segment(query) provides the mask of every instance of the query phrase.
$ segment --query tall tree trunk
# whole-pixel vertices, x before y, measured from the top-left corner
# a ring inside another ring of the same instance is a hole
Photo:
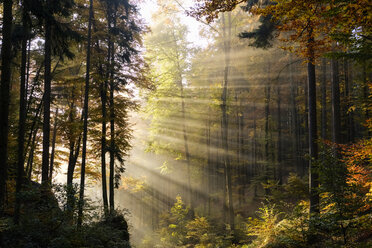
[[[222,102],[221,106],[222,114],[222,145],[224,152],[224,165],[226,186],[227,198],[227,207],[229,216],[228,220],[232,231],[234,231],[235,227],[234,218],[234,212],[232,192],[232,182],[230,162],[229,154],[228,141],[228,122],[227,103],[228,85],[230,61],[230,57],[231,29],[231,13],[227,13],[228,17],[228,23],[226,26],[225,14],[222,15],[224,45],[225,66],[224,70],[223,93],[221,98]],[[227,29],[227,34],[225,33]]]
[[[278,121],[277,119],[278,125],[278,135],[277,148],[278,156],[277,154],[278,170],[278,176],[279,184],[281,185],[283,182],[283,176],[282,159],[282,136],[281,117],[281,92],[280,85],[278,85],[277,88],[277,107]]]
[[[321,137],[324,141],[326,139],[327,121],[327,101],[327,92],[326,88],[327,82],[327,72],[326,68],[327,68],[326,64],[326,60],[324,57],[322,60],[322,72],[321,91]]]
[[[114,184],[115,164],[115,124],[114,103],[114,84],[113,79],[111,79],[110,86],[110,165],[109,186],[109,196],[110,212],[114,212]]]
[[[28,113],[30,112],[30,108],[33,101],[32,102],[33,96],[33,94],[37,84],[38,84],[41,72],[44,66],[44,60],[39,67],[37,71],[35,76],[32,81],[33,81],[33,83],[31,87],[30,93],[28,93],[29,97],[28,96],[27,101],[26,113]],[[27,95],[25,96],[27,97]],[[43,100],[43,97],[42,98]]]
[[[24,155],[25,157],[32,141],[32,138],[33,136],[38,123],[39,123],[39,115],[41,114],[43,103],[43,96],[39,104],[38,105],[35,116],[34,116],[30,130],[28,140],[27,138],[27,143],[25,149],[25,155]],[[26,112],[27,114],[27,111]]]
[[[102,116],[101,153],[101,165],[102,187],[102,196],[105,215],[108,215],[109,211],[108,197],[107,192],[106,162],[107,142],[106,136],[107,128],[106,124],[107,120],[107,98],[108,84],[110,73],[111,52],[112,52],[111,28],[110,29],[111,21],[111,13],[110,9],[112,4],[108,2],[107,5],[107,11],[108,33],[109,31],[108,37],[107,60],[107,65],[105,77],[105,81],[101,83],[100,88],[101,94]]]
[[[339,64],[337,60],[336,59],[332,59],[332,128],[333,126],[332,131],[333,142],[338,144],[341,143],[341,125],[340,106],[340,97],[339,76]]]
[[[293,63],[293,59],[291,55],[290,58],[290,65],[289,69],[290,83],[290,91],[291,111],[292,121],[291,123],[293,132],[292,133],[292,147],[293,155],[296,167],[297,174],[301,174],[303,164],[302,166],[300,159],[299,158],[301,149],[300,148],[300,130],[299,125],[297,103],[296,98],[298,94],[297,93],[298,86],[294,79],[293,71],[294,71],[292,63]]]
[[[191,184],[191,165],[189,149],[188,142],[188,137],[186,127],[185,105],[184,94],[184,90],[182,82],[182,80],[181,79],[179,83],[180,85],[181,107],[181,108],[183,123],[182,125],[183,131],[184,146],[185,152],[185,156],[187,165],[187,169],[188,179],[187,177],[188,185],[188,203],[193,212],[194,203],[193,205],[193,199],[192,192],[193,192]],[[180,75],[181,77],[182,79],[182,75]]]
[[[115,48],[113,42],[111,42],[111,58],[109,63],[110,85],[110,97],[109,101],[110,119],[110,164],[109,187],[109,198],[110,212],[113,212],[115,208],[114,203],[115,203],[114,198],[114,187],[115,165],[115,118],[114,93],[115,89],[114,80],[114,76]],[[116,20],[117,6],[115,5],[112,19],[113,25],[113,30],[117,29],[116,28]],[[109,31],[111,34],[111,28],[109,22]]]
[[[50,112],[51,90],[51,23],[47,18],[45,21],[45,55],[44,53],[45,59],[44,82],[44,101],[43,114],[44,112],[43,119],[43,142],[42,163],[42,180],[41,180],[43,184],[48,183],[49,165],[49,157],[50,135]]]
[[[257,157],[257,133],[256,114],[256,103],[254,100],[253,105],[253,134],[252,145],[253,163],[253,176],[257,176],[258,172]],[[258,187],[257,183],[254,183],[254,197],[256,197],[258,196],[257,191]]]
[[[310,214],[315,214],[319,213],[319,197],[318,190],[319,184],[317,171],[314,167],[314,162],[318,157],[318,146],[317,141],[318,137],[317,132],[317,122],[316,99],[316,81],[314,52],[310,47],[310,51],[309,62],[307,63],[308,77],[308,109],[309,145],[309,153],[310,157],[309,164],[309,180],[310,202]],[[312,44],[314,40],[312,36],[312,32],[310,32],[309,44]]]
[[[270,106],[270,98],[271,88],[268,81],[266,86],[265,87],[265,135],[265,158],[264,177],[264,183],[267,184],[269,179],[269,164],[270,159],[269,154],[269,126]],[[266,197],[270,193],[268,188],[266,186],[265,191],[265,193]]]
[[[8,158],[8,126],[10,94],[11,68],[11,62],[12,58],[11,54],[12,48],[11,34],[12,30],[12,18],[13,20],[12,10],[13,0],[3,0],[3,13],[2,36],[1,61],[1,74],[0,97],[0,166],[0,216],[3,216],[4,212],[5,203],[6,185],[7,174],[8,168],[7,162]]]
[[[21,78],[20,83],[20,93],[19,116],[18,144],[17,157],[17,168],[16,191],[16,198],[15,205],[14,220],[15,224],[19,225],[20,212],[21,198],[19,195],[21,191],[23,181],[24,171],[24,144],[25,132],[26,110],[26,98],[25,100],[26,92],[26,75],[27,53],[28,31],[28,24],[26,21],[26,17],[27,13],[23,9],[22,14],[23,31],[24,33],[22,38],[21,53],[21,69],[20,74]]]
[[[305,128],[301,128],[302,126],[301,124],[300,129],[300,136],[299,134],[300,142],[300,148],[302,153],[307,153],[303,151],[308,151],[309,146],[310,146],[308,137],[307,139],[306,136],[306,135],[310,135],[308,133],[310,127],[309,126],[309,101],[308,97],[305,97],[305,101],[304,118],[304,124]],[[300,156],[302,163],[300,176],[304,176],[306,171],[305,168],[309,165],[304,157],[305,156]],[[305,83],[304,88],[304,95],[307,96],[309,95],[309,88],[308,84]],[[301,135],[302,133],[305,137],[304,141],[303,139],[302,141]]]
[[[207,213],[209,216],[211,212],[211,200],[212,175],[212,166],[211,147],[211,119],[210,114],[211,110],[209,106],[208,108],[208,114],[206,126],[206,137],[207,157],[207,168],[205,172],[205,176],[207,180],[206,184],[207,194],[207,202],[208,206]]]
[[[52,148],[50,162],[49,178],[49,182],[50,184],[52,183],[52,179],[54,168],[55,149],[56,141],[57,132],[58,120],[58,110],[59,112],[58,106],[55,113],[54,127],[53,128],[52,144]]]
[[[106,153],[107,149],[106,144],[106,113],[107,91],[107,81],[103,82],[102,82],[100,87],[101,93],[102,115],[102,121],[101,126],[102,124],[101,143],[101,165],[102,187],[102,196],[104,208],[106,215],[108,212],[108,202],[107,191],[106,170]]]
[[[73,185],[73,176],[76,163],[75,162],[75,157],[74,153],[75,147],[75,140],[71,138],[69,146],[69,156],[67,172],[67,185],[66,183],[67,191],[67,202],[66,206],[67,210],[67,215],[72,221],[73,210],[75,206],[74,205],[75,199],[74,194],[75,196],[75,191]]]
[[[76,193],[73,186],[73,177],[75,168],[79,155],[81,143],[81,134],[80,134],[76,143],[74,139],[70,144],[70,151],[68,164],[67,179],[67,208],[68,216],[72,221],[72,217],[73,211],[75,207],[75,193]]]
[[[71,194],[73,194],[72,189],[73,175],[75,167],[75,163],[76,161],[74,160],[75,156],[75,151],[76,141],[74,128],[75,116],[75,86],[72,87],[71,97],[71,101],[69,113],[69,120],[68,120],[71,126],[70,130],[69,131],[69,156],[67,172],[67,181],[68,199]],[[70,206],[69,201],[70,203],[69,199],[67,202],[67,208],[69,209]]]
[[[341,127],[342,130],[346,130],[346,138],[343,139],[344,143],[346,143],[350,142],[351,138],[351,132],[352,132],[350,124],[350,120],[349,105],[350,101],[349,96],[349,64],[347,58],[343,58],[344,85],[343,94],[343,98],[342,103],[343,101],[341,113],[345,113],[345,123],[344,127]]]
[[[244,161],[243,154],[243,137],[242,139],[243,133],[243,115],[241,106],[241,102],[240,98],[238,101],[238,93],[236,93],[235,96],[235,101],[237,109],[236,114],[237,134],[236,138],[237,148],[237,152],[236,156],[237,162],[237,176],[239,180],[239,189],[238,193],[239,199],[239,205],[241,206],[245,201],[244,192],[245,194],[245,188],[246,184],[245,183],[247,176],[247,175],[243,161]]]
[[[27,59],[26,74],[25,91],[25,97],[27,103],[27,98],[29,82],[30,71],[31,57],[31,40],[28,41],[27,55]]]
[[[363,88],[363,95],[364,99],[363,100],[368,103],[369,99],[369,90],[367,72],[367,64],[364,60],[362,67]],[[368,120],[369,118],[370,112],[369,114],[369,109],[366,105],[365,107],[365,120]],[[368,133],[370,132],[369,130]]]
[[[84,99],[83,118],[83,134],[82,157],[81,172],[80,181],[79,204],[78,215],[78,219],[77,224],[79,228],[82,225],[83,215],[84,198],[85,180],[86,155],[87,142],[88,122],[88,110],[89,92],[90,70],[91,45],[91,31],[92,27],[93,9],[93,0],[90,0],[89,15],[88,29],[87,46],[86,68],[85,89]]]
[[[31,180],[32,168],[34,152],[37,142],[38,138],[37,135],[39,128],[39,121],[36,125],[35,130],[33,133],[32,141],[31,142],[30,149],[27,161],[26,171],[27,177],[30,181]]]
[[[354,142],[355,138],[354,116],[354,112],[349,109],[351,105],[353,98],[353,84],[352,69],[350,68],[352,65],[345,57],[344,71],[345,69],[345,95],[347,103],[346,105],[347,119],[348,140],[348,142]]]

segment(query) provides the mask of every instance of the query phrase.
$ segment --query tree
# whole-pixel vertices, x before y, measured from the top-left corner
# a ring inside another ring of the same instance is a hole
[[[86,72],[84,98],[83,121],[83,137],[82,156],[82,160],[80,182],[79,200],[78,219],[77,224],[79,228],[82,223],[82,218],[84,202],[84,198],[85,176],[85,170],[87,147],[88,120],[88,112],[89,90],[90,73],[91,55],[91,44],[93,13],[93,0],[89,0],[89,11],[88,30],[87,43]]]
[[[2,154],[0,157],[0,215],[3,215],[5,201],[6,185],[7,174],[8,166],[8,132],[9,110],[10,92],[9,94],[10,86],[11,72],[12,50],[12,43],[11,39],[12,31],[12,18],[13,20],[12,12],[13,0],[5,0],[3,3],[3,26],[2,31],[3,39],[2,37],[1,60],[1,79],[0,92],[1,96],[0,105],[0,154]]]
[[[192,52],[186,39],[186,36],[188,31],[185,25],[181,24],[177,12],[179,11],[176,6],[172,4],[166,5],[167,11],[167,16],[157,19],[157,25],[153,27],[153,34],[146,40],[148,50],[147,54],[149,63],[153,64],[152,74],[157,88],[154,92],[150,92],[149,105],[149,113],[152,114],[152,125],[154,128],[153,132],[155,137],[163,133],[175,137],[183,142],[177,142],[177,146],[182,144],[182,147],[171,147],[167,148],[166,141],[163,140],[151,142],[151,149],[154,151],[160,150],[169,152],[174,156],[182,157],[185,162],[187,174],[186,183],[187,204],[193,211],[194,205],[194,200],[191,179],[192,168],[191,159],[192,159],[189,148],[189,140],[187,123],[188,109],[186,105],[187,99],[186,73],[189,65],[188,58]],[[182,122],[180,130],[167,130],[169,127],[159,125],[166,117],[178,119]],[[165,101],[157,101],[157,97],[166,98],[172,98],[177,99],[177,105],[169,109]],[[164,109],[164,113],[156,113],[157,109]],[[157,106],[151,110],[151,105]],[[169,45],[164,46],[165,43]],[[164,25],[167,27],[165,30]]]
[[[24,34],[22,38],[21,51],[21,69],[20,76],[21,74],[20,87],[20,92],[19,115],[18,147],[17,166],[16,194],[15,210],[14,219],[16,224],[19,224],[19,220],[21,200],[19,195],[22,187],[24,174],[24,141],[25,135],[26,113],[26,81],[27,73],[26,69],[27,59],[27,44],[29,40],[29,23],[27,10],[24,8],[22,11],[22,22],[23,30]]]
[[[42,183],[48,183],[49,163],[50,130],[50,113],[51,91],[51,65],[52,55],[66,56],[70,58],[74,55],[68,49],[68,41],[72,38],[77,39],[78,37],[76,33],[72,31],[68,24],[59,21],[54,15],[59,15],[62,17],[66,17],[70,15],[70,11],[74,4],[73,0],[65,0],[63,1],[43,2],[42,6],[43,6],[42,12],[34,7],[34,10],[37,16],[43,20],[45,27],[45,32],[44,37],[45,41],[44,48],[44,87],[43,110],[43,144],[42,167]]]
[[[319,212],[319,195],[317,194],[318,182],[318,176],[312,165],[312,161],[318,157],[317,135],[316,92],[315,60],[324,50],[328,48],[328,38],[316,39],[330,29],[329,25],[324,25],[323,19],[321,18],[324,11],[324,6],[319,5],[317,1],[295,1],[279,0],[273,5],[251,7],[251,12],[267,16],[271,16],[272,21],[277,23],[276,27],[279,32],[283,34],[279,39],[290,44],[286,49],[294,50],[307,61],[308,79],[308,99],[309,109],[308,114],[309,126],[309,154],[311,159],[309,160],[310,202],[310,212],[315,213]],[[210,5],[210,3],[203,2],[201,8],[203,11],[196,12],[200,15],[212,16],[219,9],[221,5]],[[232,8],[239,4],[239,1],[232,1]],[[294,47],[291,43],[297,42],[300,45]],[[292,32],[288,36],[287,32]]]

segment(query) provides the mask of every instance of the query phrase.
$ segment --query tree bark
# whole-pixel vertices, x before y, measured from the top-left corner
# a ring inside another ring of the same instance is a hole
[[[337,144],[341,144],[341,124],[340,105],[340,97],[339,76],[339,64],[337,60],[336,59],[332,59],[332,128],[333,126],[332,133],[332,141]]]
[[[345,111],[347,114],[347,123],[346,128],[348,131],[348,142],[354,142],[355,137],[354,122],[354,112],[349,109],[351,105],[352,101],[353,89],[352,69],[350,69],[351,64],[349,62],[345,57],[344,62],[345,83],[345,88],[344,93],[345,91],[346,104]]]
[[[270,106],[270,98],[271,88],[268,81],[266,86],[265,87],[265,135],[265,156],[264,179],[264,183],[267,184],[269,179],[269,163],[270,159],[269,154],[269,126]],[[270,192],[269,192],[268,188],[265,188],[265,195],[268,196]]]
[[[17,162],[17,168],[16,191],[16,198],[15,205],[14,220],[15,224],[19,225],[20,211],[21,199],[19,195],[21,191],[23,181],[24,173],[24,140],[25,132],[26,110],[26,98],[25,100],[26,92],[26,75],[27,53],[28,31],[28,24],[26,21],[26,13],[23,9],[22,14],[23,31],[24,33],[22,38],[21,53],[21,69],[20,74],[21,78],[20,83],[20,93],[19,116],[19,124],[18,139]]]
[[[91,46],[91,31],[92,27],[93,9],[93,0],[90,0],[89,13],[88,29],[87,46],[86,68],[85,89],[84,99],[83,118],[83,134],[82,157],[81,172],[80,181],[79,204],[78,215],[78,219],[77,224],[79,228],[82,225],[83,215],[84,198],[85,180],[86,155],[87,145],[88,120],[88,110],[89,92],[90,70]]]
[[[109,186],[109,196],[110,212],[114,211],[114,185],[115,165],[115,124],[114,103],[114,84],[113,79],[111,79],[110,86],[110,101],[109,99],[110,105],[110,165]]]
[[[235,227],[234,218],[234,212],[232,192],[232,183],[230,163],[228,141],[228,123],[227,104],[228,84],[230,65],[230,59],[231,27],[231,13],[227,13],[228,17],[228,25],[226,25],[225,14],[222,15],[223,30],[224,46],[224,50],[225,64],[224,73],[223,90],[221,98],[222,102],[221,106],[222,116],[222,145],[224,152],[224,166],[226,186],[227,198],[227,207],[229,215],[228,218],[231,230],[234,231]],[[227,34],[225,33],[227,29]]]
[[[43,122],[43,141],[42,164],[42,184],[48,183],[49,165],[49,157],[50,135],[50,111],[51,89],[51,26],[50,22],[47,18],[45,21],[45,59],[44,82],[44,91]]]
[[[2,63],[1,72],[0,99],[0,168],[0,216],[3,216],[4,212],[5,202],[6,184],[8,168],[7,159],[8,161],[8,124],[9,112],[10,92],[11,70],[11,65],[12,55],[11,57],[12,45],[11,37],[12,33],[12,18],[13,20],[12,10],[13,0],[3,0],[3,17],[2,38],[1,59]]]
[[[319,213],[319,201],[318,186],[319,188],[318,174],[314,166],[314,162],[318,157],[318,146],[317,141],[318,137],[317,132],[317,125],[316,102],[316,81],[314,53],[311,50],[311,56],[309,57],[309,61],[307,65],[308,75],[308,110],[309,144],[309,153],[310,157],[309,164],[309,180],[310,202],[310,214],[315,214]],[[313,42],[313,38],[310,38],[309,44]]]
[[[74,155],[76,143],[75,134],[73,125],[75,120],[75,86],[73,86],[71,92],[71,102],[69,112],[69,120],[68,120],[71,126],[69,132],[69,156],[67,172],[67,185],[69,191],[69,187],[72,187],[74,169],[75,167],[74,159],[75,155]]]
[[[279,184],[281,185],[283,182],[283,176],[282,159],[282,135],[281,116],[281,89],[279,84],[277,87],[277,107],[278,121],[277,119],[278,125],[278,134],[277,149],[278,153],[277,157],[278,167],[278,176]]]
[[[114,76],[115,48],[113,43],[111,40],[111,57],[109,63],[110,87],[109,109],[110,111],[110,164],[109,187],[109,198],[110,212],[113,212],[115,208],[114,203],[115,203],[114,196],[114,191],[115,161],[115,118],[114,93],[115,89],[114,80]],[[116,20],[117,6],[115,5],[114,9],[114,13],[111,13],[113,15],[112,20],[113,29],[116,30]],[[110,21],[108,27],[110,35],[112,33]],[[108,15],[110,15],[110,10],[108,11]],[[111,19],[107,16],[108,20]]]
[[[48,179],[49,177],[49,182],[51,185],[52,181],[52,177],[54,169],[54,165],[55,151],[56,139],[57,133],[57,129],[58,123],[57,125],[58,119],[58,110],[59,112],[58,106],[55,113],[54,127],[53,128],[52,144],[52,148],[50,162],[50,167],[49,174]]]
[[[253,134],[252,145],[253,163],[253,168],[252,175],[255,176],[258,174],[257,155],[257,132],[256,113],[256,104],[254,100],[253,105]],[[254,197],[258,197],[257,190],[258,187],[256,182],[254,185]]]
[[[27,177],[30,181],[31,180],[32,168],[34,152],[37,142],[38,138],[37,135],[39,128],[39,121],[36,125],[35,130],[33,133],[32,141],[31,142],[30,149],[27,161],[26,171]]]
[[[102,115],[102,120],[101,127],[102,125],[101,134],[101,165],[102,187],[102,192],[103,202],[104,208],[106,213],[108,213],[108,204],[107,191],[106,170],[106,153],[107,149],[106,144],[106,114],[107,92],[107,82],[105,81],[106,82],[102,82],[100,87],[101,89],[101,93]]]
[[[211,212],[211,200],[212,174],[212,166],[211,147],[211,121],[210,114],[211,110],[209,106],[208,111],[208,116],[206,126],[206,137],[207,157],[207,166],[206,164],[207,169],[205,171],[205,176],[207,180],[206,184],[207,194],[207,201],[208,207],[207,212],[209,216]]]
[[[322,60],[322,73],[321,92],[321,137],[324,141],[327,137],[326,133],[327,127],[327,101],[327,92],[326,88],[327,80],[326,60],[324,57]]]

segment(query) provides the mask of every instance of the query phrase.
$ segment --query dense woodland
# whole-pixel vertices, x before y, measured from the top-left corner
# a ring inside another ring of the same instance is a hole
[[[349,1],[343,0],[230,0],[158,1],[98,0],[3,0],[1,6],[0,184],[0,247],[246,247],[328,247],[372,247],[372,91],[371,48],[372,6],[368,0]],[[142,8],[151,8],[152,19],[144,20]],[[199,29],[199,38],[190,39],[191,29]],[[200,26],[191,26],[191,19]]]

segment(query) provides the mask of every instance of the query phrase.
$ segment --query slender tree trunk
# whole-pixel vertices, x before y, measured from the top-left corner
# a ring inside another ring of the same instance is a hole
[[[304,120],[304,124],[305,128],[301,128],[302,126],[301,124],[300,129],[300,136],[299,134],[300,142],[300,149],[303,154],[305,152],[303,151],[308,151],[309,146],[310,146],[308,137],[303,140],[302,141],[301,134],[305,135],[310,135],[307,133],[310,127],[309,126],[309,101],[308,97],[305,97],[305,103]],[[303,176],[305,175],[306,169],[305,168],[309,165],[304,157],[305,156],[300,156],[302,162],[301,171],[300,175]],[[309,87],[307,83],[305,83],[304,88],[304,95],[307,96],[309,95]]]
[[[345,59],[345,94],[347,101],[346,111],[347,111],[348,122],[347,129],[349,130],[348,134],[348,142],[354,142],[355,138],[355,130],[354,117],[354,113],[353,111],[349,109],[353,100],[353,82],[352,67],[352,63],[349,63],[349,61]]]
[[[248,164],[247,155],[245,145],[245,140],[244,125],[245,127],[244,117],[245,115],[242,102],[242,98],[239,101],[240,114],[239,119],[239,128],[240,138],[239,142],[240,152],[241,173],[244,176],[241,176],[242,180],[242,185],[243,183],[241,194],[242,192],[242,199],[243,203],[246,203],[246,200],[245,193],[248,188],[248,183],[251,178],[251,165]]]
[[[58,120],[58,110],[59,112],[58,106],[55,113],[54,127],[53,129],[52,144],[52,148],[50,162],[49,178],[49,182],[50,184],[52,183],[52,179],[54,168],[55,149],[56,141],[57,132]]]
[[[211,110],[209,106],[208,111],[208,116],[206,130],[206,136],[207,156],[207,168],[206,172],[207,184],[206,182],[207,188],[207,200],[208,208],[207,212],[209,216],[210,215],[211,207],[211,191],[212,181],[211,183],[212,175],[212,166],[211,147],[211,121],[210,114]]]
[[[277,157],[278,167],[278,176],[279,184],[281,185],[283,182],[283,176],[282,159],[282,135],[281,116],[281,89],[279,84],[277,87],[277,107],[278,121],[278,140],[277,149],[278,153]]]
[[[186,127],[186,116],[185,111],[184,89],[182,83],[182,79],[180,82],[181,107],[183,122],[182,126],[183,130],[184,147],[185,151],[185,156],[187,165],[188,181],[188,202],[189,206],[193,209],[194,206],[193,201],[192,193],[193,191],[191,185],[191,165],[189,149],[188,142],[188,137]]]
[[[115,163],[115,124],[114,103],[114,85],[113,78],[111,78],[110,81],[110,165],[109,186],[109,194],[110,212],[114,211],[114,183]],[[111,72],[112,76],[113,72]]]
[[[35,76],[32,81],[33,81],[33,83],[31,87],[30,93],[28,93],[28,99],[26,94],[27,101],[27,104],[26,113],[29,113],[32,102],[34,90],[35,90],[36,86],[39,82],[40,75],[45,63],[43,61],[37,71]]]
[[[115,165],[115,118],[114,93],[115,89],[114,80],[114,76],[115,48],[113,43],[111,43],[111,58],[109,67],[110,79],[110,98],[109,102],[110,114],[110,164],[109,187],[109,196],[110,212],[113,212],[115,208],[114,203],[115,203],[114,198],[114,187]],[[117,6],[115,5],[112,19],[113,25],[113,29],[116,30],[116,20]],[[111,29],[110,24],[109,25],[109,30]],[[108,31],[111,33],[113,31]]]
[[[37,135],[39,128],[39,121],[36,125],[35,130],[33,133],[32,141],[31,142],[29,154],[28,156],[26,169],[27,177],[30,181],[31,180],[32,168],[34,152],[37,142]]]
[[[107,190],[106,166],[107,139],[106,138],[107,126],[106,128],[107,116],[107,98],[108,82],[110,74],[109,66],[111,59],[111,53],[112,49],[111,48],[112,44],[110,31],[111,31],[110,25],[111,21],[111,16],[109,8],[111,8],[111,4],[108,4],[107,8],[108,28],[109,35],[108,36],[107,60],[107,68],[104,82],[102,82],[100,88],[101,94],[102,116],[101,153],[101,165],[102,187],[102,196],[105,215],[108,215],[109,209]]]
[[[269,163],[270,159],[269,154],[269,126],[270,106],[270,98],[271,88],[269,84],[269,82],[267,82],[267,84],[265,88],[265,166],[264,171],[265,175],[264,178],[265,184],[267,184],[269,179]],[[268,188],[265,188],[265,193],[266,197],[270,193]]]
[[[7,163],[8,157],[8,124],[9,112],[10,92],[11,70],[11,65],[12,55],[11,57],[12,45],[11,37],[12,29],[12,18],[13,20],[12,10],[13,0],[3,0],[3,18],[2,31],[1,66],[0,104],[0,173],[0,216],[3,216],[5,204],[6,186],[7,175],[8,167]]]
[[[317,141],[318,137],[317,132],[317,124],[316,101],[316,81],[314,53],[315,52],[311,51],[308,64],[307,63],[308,75],[308,107],[309,139],[309,153],[310,157],[309,164],[309,180],[310,202],[310,214],[314,214],[319,213],[319,201],[318,186],[319,188],[318,174],[314,166],[314,162],[318,157],[318,146]],[[310,45],[314,40],[312,37],[312,33],[311,31],[309,42]]]
[[[26,72],[25,93],[25,97],[27,103],[27,98],[29,82],[30,70],[31,53],[31,40],[28,40],[27,57],[27,63]]]
[[[27,141],[27,145],[26,143],[24,158],[25,157],[32,141],[32,138],[34,134],[36,127],[39,122],[39,115],[41,114],[43,103],[43,96],[39,104],[38,105],[35,116],[34,116],[30,130]],[[27,111],[26,112],[27,114]]]
[[[347,58],[344,58],[343,61],[344,82],[344,87],[343,94],[344,100],[341,102],[343,102],[343,106],[341,112],[346,114],[345,119],[345,123],[344,127],[340,128],[343,130],[346,130],[346,139],[344,139],[344,143],[346,143],[350,142],[351,138],[351,132],[352,132],[350,124],[350,120],[349,105],[350,101],[349,94],[349,64]]]
[[[340,106],[340,98],[339,77],[339,64],[337,60],[336,59],[332,59],[332,125],[333,127],[332,132],[333,142],[338,144],[341,143],[341,125]]]
[[[364,102],[368,102],[369,98],[368,100],[370,93],[369,95],[369,90],[367,74],[367,63],[365,62],[363,62],[362,72],[363,84],[363,92]],[[369,118],[370,113],[369,112],[369,108],[367,107],[365,107],[365,119],[368,120]],[[368,132],[369,134],[369,131]]]
[[[106,170],[106,150],[107,152],[106,143],[106,117],[107,87],[107,82],[102,82],[101,85],[101,93],[102,113],[102,124],[101,145],[101,166],[102,186],[102,192],[103,202],[104,208],[106,213],[108,213],[108,202],[107,191]]]
[[[232,192],[232,182],[230,162],[229,154],[228,141],[228,122],[227,105],[228,83],[229,76],[230,58],[231,29],[231,13],[227,13],[228,17],[228,25],[226,25],[225,15],[222,15],[223,28],[224,46],[225,65],[224,72],[223,91],[221,99],[222,101],[221,107],[222,113],[222,145],[224,152],[224,163],[225,175],[227,198],[227,207],[229,215],[228,221],[233,232],[235,228],[234,217],[234,212]],[[227,29],[227,34],[225,33]]]
[[[76,193],[73,186],[73,180],[74,172],[79,155],[81,143],[81,134],[80,134],[78,139],[76,143],[75,140],[71,141],[70,146],[70,152],[68,165],[67,178],[67,206],[68,216],[72,221],[72,217],[73,211],[75,207],[75,193]]]
[[[27,53],[28,31],[28,25],[26,21],[26,13],[24,9],[22,12],[23,31],[24,33],[22,38],[21,53],[21,69],[20,74],[21,78],[20,83],[20,93],[19,116],[19,129],[18,134],[17,167],[16,194],[15,209],[14,216],[14,220],[15,224],[19,225],[20,213],[21,198],[19,195],[21,191],[23,181],[24,171],[24,138],[25,134],[26,108],[26,98],[25,100],[26,92],[26,75]]]
[[[294,70],[292,65],[293,61],[292,57],[291,55],[289,71],[290,81],[290,93],[291,109],[292,121],[291,123],[293,132],[292,135],[292,149],[297,173],[300,174],[302,169],[302,165],[299,158],[301,149],[300,148],[300,131],[298,117],[297,103],[296,99],[297,95],[297,89],[298,87],[296,82],[295,84],[293,72]]]
[[[74,125],[75,119],[75,86],[72,87],[71,97],[71,101],[69,113],[69,122],[71,126],[70,130],[69,131],[69,156],[67,172],[67,179],[68,197],[73,195],[72,189],[73,177],[75,167],[75,163],[76,161],[74,160],[75,156],[75,148],[76,144],[75,131]],[[67,203],[67,207],[69,210],[71,206],[69,203],[69,197]]]
[[[78,215],[78,219],[77,224],[79,228],[82,225],[83,215],[84,198],[85,178],[86,156],[87,143],[88,121],[88,110],[89,92],[90,70],[91,45],[91,31],[92,27],[93,9],[93,0],[90,0],[89,15],[88,29],[87,46],[86,70],[84,101],[83,116],[83,134],[82,157],[81,172],[80,181],[79,204]]]
[[[110,86],[110,165],[109,186],[109,194],[110,212],[114,211],[114,184],[115,164],[115,124],[114,103],[114,85],[113,81],[111,81]]]
[[[43,113],[44,111],[43,120],[43,141],[42,164],[42,183],[44,184],[48,183],[49,165],[49,157],[50,135],[50,111],[51,89],[51,26],[50,22],[47,18],[45,21],[45,59],[44,82],[44,102]]]
[[[239,199],[239,204],[240,206],[244,203],[245,199],[244,195],[245,191],[245,180],[247,177],[247,175],[243,161],[244,161],[243,154],[243,146],[242,142],[243,138],[242,139],[243,133],[243,115],[241,107],[241,100],[238,100],[238,93],[236,93],[235,96],[237,110],[236,114],[237,132],[237,138],[236,136],[237,142],[237,152],[236,156],[237,160],[237,166],[238,166],[237,170],[237,174],[239,181],[239,189],[238,193]]]
[[[327,121],[327,101],[327,89],[326,91],[327,79],[326,60],[324,57],[322,60],[322,73],[321,92],[321,137],[324,141],[326,139]]]
[[[254,100],[253,105],[253,137],[252,141],[253,145],[252,145],[253,163],[253,173],[251,173],[255,176],[257,176],[258,172],[257,157],[257,134],[256,115],[256,105]],[[258,186],[257,183],[254,183],[254,197],[256,197],[258,196],[257,191]]]
[[[74,159],[75,157],[74,153],[75,147],[75,140],[71,138],[69,146],[69,156],[67,172],[67,205],[66,203],[67,209],[67,215],[72,221],[72,215],[74,207],[74,202],[75,202],[74,198],[75,192],[73,186],[73,177],[75,166],[76,164]]]

